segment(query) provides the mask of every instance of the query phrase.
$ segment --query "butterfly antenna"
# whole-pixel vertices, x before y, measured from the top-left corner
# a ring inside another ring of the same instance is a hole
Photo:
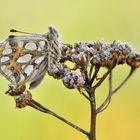
[[[15,29],[11,29],[10,32],[14,32],[26,34],[34,35],[38,35],[40,34],[26,32],[20,31]]]

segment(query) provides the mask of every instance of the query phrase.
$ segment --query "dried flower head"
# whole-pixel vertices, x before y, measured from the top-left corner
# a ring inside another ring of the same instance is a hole
[[[113,62],[112,58],[112,54],[108,51],[107,50],[102,52],[97,52],[94,56],[93,54],[93,58],[92,56],[90,60],[91,64],[96,65],[102,66],[105,67],[103,66],[110,67],[111,67]]]
[[[126,60],[127,64],[134,68],[136,68],[140,67],[140,53],[131,53]]]
[[[29,91],[25,91],[19,96],[14,96],[15,101],[16,103],[16,107],[19,108],[23,108],[30,104],[32,99],[32,96],[30,92]]]
[[[111,67],[114,61],[117,61],[119,65],[125,62],[127,57],[133,52],[132,47],[127,42],[115,41],[111,44],[108,43],[103,40],[99,40],[94,42],[76,43],[73,48],[70,55],[71,59],[71,61],[75,63],[79,67],[84,67],[84,65],[86,69],[89,64],[89,62],[93,65],[99,65],[102,67]]]
[[[118,64],[120,62],[126,61],[126,59],[130,54],[131,56],[132,50],[133,52],[132,48],[128,42],[114,41],[111,45],[110,51],[112,54],[114,59],[118,60]]]
[[[70,89],[78,88],[82,88],[85,82],[84,78],[82,77],[81,73],[73,71],[70,71],[69,73],[68,71],[62,79],[62,81],[65,86],[66,87]]]

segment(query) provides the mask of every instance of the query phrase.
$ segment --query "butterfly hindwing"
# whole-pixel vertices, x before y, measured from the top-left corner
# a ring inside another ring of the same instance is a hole
[[[36,87],[40,84],[43,79],[45,75],[47,70],[48,70],[48,61],[47,56],[44,60],[39,66],[36,70],[37,72],[35,76],[34,78],[33,76],[33,79],[30,84],[29,89],[32,89]]]

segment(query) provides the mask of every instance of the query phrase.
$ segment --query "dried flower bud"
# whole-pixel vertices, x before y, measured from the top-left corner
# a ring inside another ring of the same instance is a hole
[[[132,54],[128,56],[127,61],[126,59],[127,64],[134,68],[136,68],[140,67],[140,53],[132,53]]]
[[[72,54],[71,58],[74,63],[79,67],[85,69],[87,68],[89,60],[88,55],[87,55],[83,52],[82,52],[78,54]]]
[[[112,54],[108,51],[105,51],[101,53],[100,52],[94,55],[93,56],[90,61],[92,63],[90,64],[103,66],[110,67],[111,67],[113,62],[112,58]]]
[[[6,90],[6,94],[8,94],[12,96],[16,96],[20,95],[25,91],[26,87],[25,85],[20,85],[17,87],[15,87],[11,85],[9,85],[9,88],[7,92]]]
[[[70,89],[78,88],[82,88],[85,82],[83,77],[82,76],[79,72],[78,72],[73,71],[66,73],[64,77],[62,79],[63,83],[65,86],[66,87]]]
[[[109,44],[103,41],[104,40],[100,40],[96,42],[94,42],[94,47],[98,48],[97,49],[97,50],[96,54],[93,55],[90,60],[91,64],[96,65],[104,66],[109,67],[111,67],[114,61],[117,60],[118,65],[119,64],[123,64],[126,60],[127,57],[132,53],[132,49],[130,45],[126,42],[120,42],[122,41],[115,42],[115,41],[111,44]]]
[[[103,40],[99,40],[95,42],[75,43],[74,47],[71,52],[71,61],[75,63],[79,67],[87,68],[89,62],[93,65],[99,65],[103,67],[108,67],[108,68],[112,66],[113,62],[117,60],[118,65],[119,64],[123,64],[126,60],[127,57],[132,53],[132,49],[130,45],[126,42],[120,42],[122,41],[115,42],[115,41],[111,44],[108,43]]]
[[[23,108],[30,104],[32,99],[32,96],[30,92],[28,91],[24,91],[23,94],[22,94],[19,96],[14,96],[15,101],[16,103],[16,107],[19,108]]]
[[[60,79],[62,77],[63,77],[64,74],[64,70],[62,64],[58,62],[54,62],[56,63],[52,63],[49,71],[48,72],[49,75],[55,77],[53,78]]]
[[[99,40],[98,40],[94,42],[93,43],[93,47],[97,49],[97,51],[103,51],[107,50],[110,46],[110,44],[106,42],[102,39],[101,39]]]
[[[68,44],[59,44],[59,46],[58,47],[61,52],[61,53],[63,56],[63,57],[68,53],[66,52],[70,52],[72,48],[72,46]]]
[[[90,56],[96,53],[97,49],[94,47],[94,43],[92,42],[87,42],[83,43],[76,43],[73,50],[72,49],[73,53],[78,54],[82,52],[85,53],[85,54]]]
[[[129,54],[131,51],[132,53],[132,48],[128,42],[114,41],[111,45],[111,49],[112,53],[113,51],[118,53]]]
[[[119,61],[117,62],[125,60],[127,57],[128,56],[132,53],[132,48],[129,44],[128,42],[114,41],[111,45],[110,51],[113,55],[113,57],[117,60]]]

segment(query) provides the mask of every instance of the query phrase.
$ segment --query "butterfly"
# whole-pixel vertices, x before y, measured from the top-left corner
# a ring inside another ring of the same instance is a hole
[[[16,87],[20,86],[21,85],[25,85],[29,81],[30,85],[29,89],[32,89],[36,87],[40,84],[46,73],[47,72],[53,75],[53,69],[52,69],[57,62],[60,58],[61,54],[60,50],[58,48],[59,44],[58,37],[59,37],[58,33],[54,27],[50,25],[49,30],[49,32],[42,34],[36,34],[19,31],[12,29],[11,32],[16,32],[30,34],[29,36],[16,36],[12,35],[10,36],[5,40],[1,42],[0,43],[0,72],[10,83]]]

